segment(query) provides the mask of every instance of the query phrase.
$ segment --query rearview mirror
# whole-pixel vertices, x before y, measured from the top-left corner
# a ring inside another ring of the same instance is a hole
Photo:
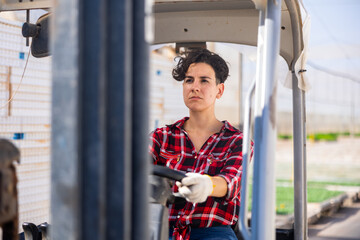
[[[50,13],[47,13],[43,15],[37,20],[36,24],[32,24],[27,22],[23,24],[22,31],[22,35],[25,37],[32,37],[31,52],[34,57],[38,58],[45,57],[50,55],[49,44],[49,21]]]

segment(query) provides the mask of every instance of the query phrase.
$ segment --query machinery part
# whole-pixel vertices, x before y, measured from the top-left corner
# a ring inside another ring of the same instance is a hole
[[[3,233],[2,239],[5,240],[17,239],[18,233],[18,211],[17,188],[16,189],[17,180],[15,167],[12,163],[15,161],[19,162],[20,158],[20,153],[13,143],[5,139],[0,139],[0,189],[1,187],[0,196],[0,225],[2,229]]]
[[[47,222],[43,222],[45,223],[40,224],[38,228],[40,229],[42,237],[41,240],[50,240],[50,236],[49,231],[50,226]]]
[[[41,240],[41,233],[39,229],[35,224],[28,222],[24,222],[22,225],[24,231],[25,239],[26,240]]]

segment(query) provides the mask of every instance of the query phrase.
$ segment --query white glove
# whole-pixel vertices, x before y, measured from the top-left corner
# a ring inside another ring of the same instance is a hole
[[[181,195],[188,201],[194,203],[198,203],[205,202],[207,198],[213,191],[213,183],[210,176],[197,173],[187,173],[185,178],[182,179],[181,183],[176,181],[176,185],[180,188],[178,190]]]

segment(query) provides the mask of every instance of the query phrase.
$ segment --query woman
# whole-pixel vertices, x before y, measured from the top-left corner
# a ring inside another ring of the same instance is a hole
[[[220,56],[205,49],[197,49],[186,53],[184,57],[180,57],[178,64],[173,70],[173,77],[178,81],[183,81],[183,99],[189,110],[189,116],[182,119],[171,125],[156,129],[151,135],[152,144],[150,150],[154,160],[154,164],[163,165],[187,173],[185,178],[174,186],[172,190],[187,199],[186,203],[173,204],[169,206],[169,215],[170,233],[174,239],[237,239],[231,227],[237,222],[240,202],[240,189],[242,157],[242,133],[233,127],[226,121],[219,121],[216,117],[214,112],[216,99],[220,99],[224,92],[224,82],[228,76],[228,67],[226,63]]]

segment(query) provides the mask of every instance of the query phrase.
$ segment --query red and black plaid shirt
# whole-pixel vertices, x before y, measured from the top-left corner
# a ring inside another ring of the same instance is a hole
[[[169,224],[175,228],[175,235],[178,235],[176,239],[188,239],[189,231],[189,226],[198,228],[201,227],[210,227],[222,225],[232,225],[237,222],[240,203],[240,195],[242,168],[242,143],[243,135],[240,131],[233,127],[226,121],[220,132],[212,135],[204,144],[198,153],[183,127],[184,123],[189,118],[187,117],[171,125],[161,128],[156,129],[151,135],[152,144],[150,150],[154,160],[154,164],[164,165],[170,168],[184,172],[192,172],[222,177],[226,180],[228,188],[227,195],[221,198],[213,197],[208,197],[205,202],[194,204],[189,202],[178,204],[173,204],[169,206]],[[175,184],[172,191],[178,191]]]

